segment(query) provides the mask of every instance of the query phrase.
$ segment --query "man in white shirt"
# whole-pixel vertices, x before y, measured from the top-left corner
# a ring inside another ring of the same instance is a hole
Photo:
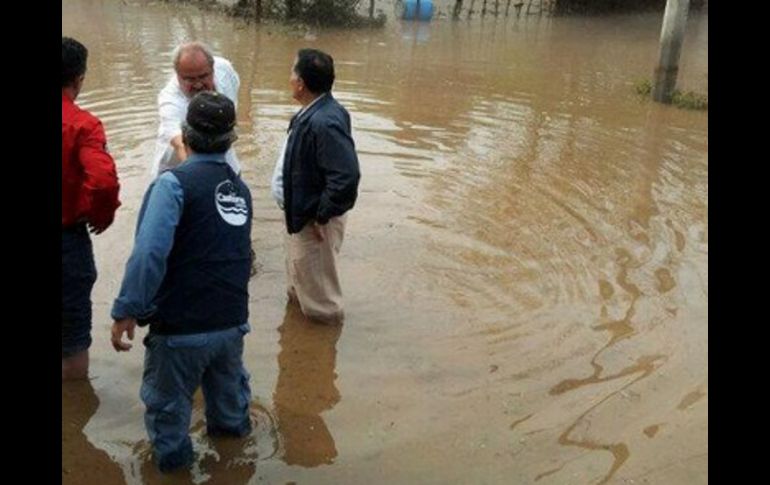
[[[238,75],[229,61],[221,57],[213,56],[209,48],[200,42],[191,42],[180,45],[174,52],[174,73],[158,96],[158,102],[160,119],[154,159],[150,174],[153,179],[162,172],[178,165],[188,157],[181,137],[181,123],[185,119],[190,99],[200,91],[216,91],[228,97],[236,106],[240,81]],[[240,163],[231,147],[225,154],[225,159],[236,174],[240,174]]]

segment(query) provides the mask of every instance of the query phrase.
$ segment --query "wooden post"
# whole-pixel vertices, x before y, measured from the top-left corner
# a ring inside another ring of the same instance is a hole
[[[374,0],[370,0],[369,14],[369,18],[371,19],[373,18],[374,8]]]
[[[689,5],[689,0],[667,0],[662,26],[660,42],[660,53],[659,62],[654,74],[654,82],[652,95],[655,102],[670,103],[675,88],[678,71],[678,65],[685,32],[686,22]]]
[[[454,5],[453,17],[454,19],[458,19],[462,8],[462,4],[463,0],[456,0],[455,7]]]

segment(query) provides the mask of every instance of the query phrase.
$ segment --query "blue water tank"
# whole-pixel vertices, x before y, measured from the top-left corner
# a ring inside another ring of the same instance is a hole
[[[404,9],[403,20],[418,20],[427,21],[431,20],[433,14],[434,8],[432,0],[405,0],[404,5]]]

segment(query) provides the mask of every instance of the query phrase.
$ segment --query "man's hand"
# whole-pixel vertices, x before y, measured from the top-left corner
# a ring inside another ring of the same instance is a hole
[[[183,141],[181,134],[174,137],[169,141],[174,150],[176,156],[180,163],[185,161],[188,157],[188,153]]]
[[[110,218],[109,220],[101,221],[90,221],[87,223],[88,229],[91,234],[98,235],[104,232],[112,223],[114,219]]]
[[[324,226],[314,221],[312,224],[312,231],[314,236],[318,242],[323,242],[325,238],[324,231]]]
[[[137,324],[136,319],[130,317],[114,321],[111,331],[111,341],[114,348],[118,352],[131,350],[133,344],[125,343],[122,340],[123,333],[127,334],[129,340],[133,340],[134,336],[134,330]]]

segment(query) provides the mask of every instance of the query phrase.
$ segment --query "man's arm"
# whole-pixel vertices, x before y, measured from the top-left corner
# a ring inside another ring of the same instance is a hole
[[[119,196],[119,184],[114,161],[110,154],[106,151],[106,137],[102,123],[98,120],[94,120],[92,125],[86,127],[82,133],[82,138],[79,144],[78,158],[84,170],[84,177],[83,188],[86,219],[93,232],[98,234],[104,231],[112,224],[116,210],[120,205]]]
[[[317,162],[320,169],[324,174],[326,184],[321,195],[316,220],[321,225],[326,224],[330,218],[344,214],[348,210],[352,208],[357,198],[358,185],[360,178],[359,164],[352,138],[339,122],[332,120],[321,126],[317,134]]]
[[[128,333],[129,338],[133,339],[133,330],[137,319],[150,317],[155,310],[154,299],[165,276],[168,256],[173,246],[174,234],[182,215],[184,201],[182,188],[177,178],[171,172],[164,172],[148,189],[139,217],[133,251],[128,261],[119,295],[114,302],[111,314],[115,322],[113,326],[112,343],[116,350],[128,350],[131,346],[121,341],[122,333]]]
[[[177,94],[172,93],[167,86],[159,95],[158,100],[160,124],[159,129],[159,139],[161,143],[170,146],[173,151],[174,159],[169,161],[166,168],[176,166],[187,158],[188,154],[182,140],[181,129],[181,125],[186,116],[187,104],[185,100]]]

